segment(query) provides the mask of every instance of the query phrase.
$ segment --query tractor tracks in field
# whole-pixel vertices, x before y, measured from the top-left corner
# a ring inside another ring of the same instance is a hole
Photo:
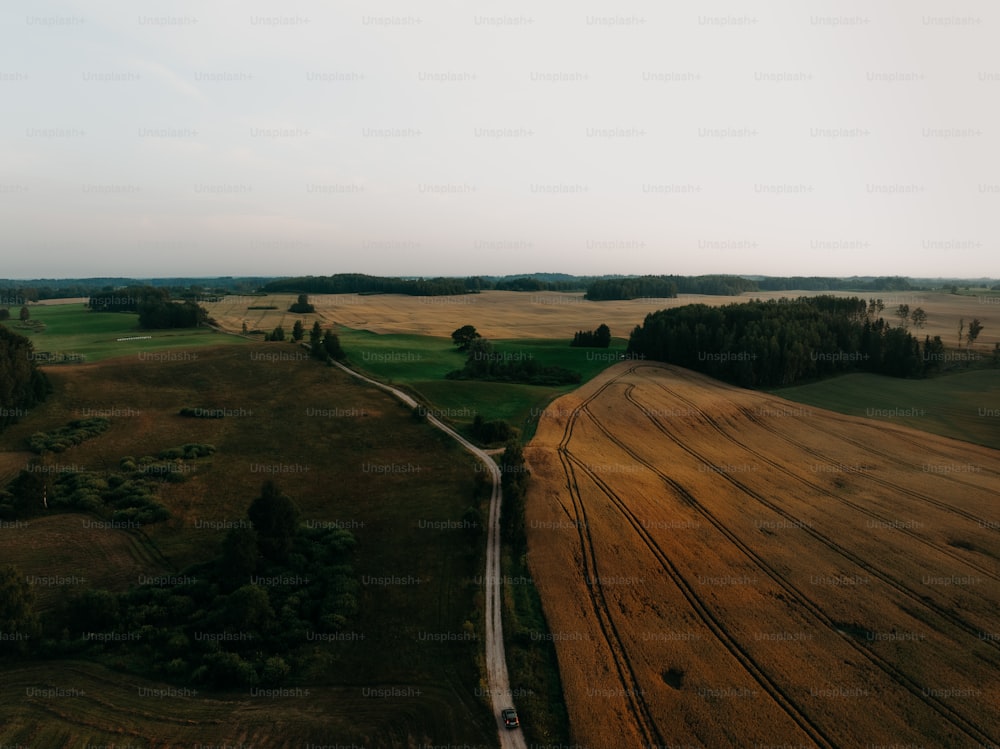
[[[629,698],[629,708],[647,745],[655,737],[657,745],[662,744],[658,727],[644,698],[631,661],[613,620],[601,584],[590,584],[592,580],[599,580],[594,542],[573,466],[579,467],[622,514],[680,591],[698,617],[757,684],[818,747],[831,748],[837,746],[819,726],[800,710],[786,693],[747,652],[703,600],[620,497],[580,459],[571,453],[569,447],[576,421],[581,413],[587,413],[593,419],[587,408],[590,403],[624,376],[635,372],[634,366],[605,383],[575,409],[568,418],[559,450],[577,517],[577,528],[583,557],[588,593],[603,635],[614,660],[625,694]]]
[[[981,742],[990,743],[990,738],[983,728],[934,696],[926,694],[924,688],[892,664],[858,643],[791,582],[754,552],[681,485],[658,468],[639,456],[628,446],[608,431],[589,408],[590,402],[625,375],[636,372],[636,366],[608,382],[579,408],[613,444],[657,475],[770,578],[797,601],[816,619],[893,680],[963,733]],[[721,476],[743,492],[799,526],[827,547],[865,569],[919,604],[931,609],[945,620],[970,634],[978,636],[978,630],[926,600],[897,581],[872,567],[855,555],[821,534],[802,524],[793,516],[770,502],[728,474]],[[666,557],[631,512],[604,481],[588,470],[591,478],[628,519],[645,543],[661,561]],[[625,397],[645,415],[662,434],[704,464],[704,457],[684,444],[662,426],[632,394],[633,385],[628,385]],[[671,575],[703,620],[715,618],[692,590],[696,604],[688,594],[689,584],[674,570]],[[799,716],[807,721],[806,716],[793,705],[790,712],[782,698],[775,699],[794,720]],[[757,681],[774,697],[776,691],[768,686],[769,678],[764,675],[768,683]],[[743,657],[738,657],[742,666],[755,675]],[[673,396],[691,405],[691,401],[671,392]],[[818,737],[810,731],[810,737],[822,745]],[[723,638],[723,644],[732,652],[728,642]],[[775,686],[783,699],[791,701]],[[726,635],[729,641],[739,648],[733,639]],[[718,635],[717,629],[707,622],[712,630]],[[586,466],[574,458],[586,471]]]

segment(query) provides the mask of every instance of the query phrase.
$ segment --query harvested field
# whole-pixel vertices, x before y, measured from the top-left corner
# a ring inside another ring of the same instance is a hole
[[[1000,744],[1000,506],[1000,452],[901,427],[804,407],[770,395],[734,388],[674,366],[623,362],[547,408],[526,451],[533,477],[527,504],[528,559],[558,653],[574,742],[599,749],[626,746],[982,747]]]
[[[388,294],[366,295],[351,294],[309,295],[317,312],[305,315],[286,312],[297,296],[293,294],[275,294],[262,297],[233,296],[202,304],[223,329],[239,333],[244,320],[249,328],[270,331],[280,323],[288,335],[296,319],[302,319],[307,331],[318,318],[323,326],[333,323],[377,333],[416,334],[447,337],[462,325],[473,324],[483,336],[496,339],[527,338],[570,338],[576,330],[590,330],[605,322],[615,336],[625,337],[652,311],[697,303],[715,306],[756,299],[809,296],[826,293],[838,296],[881,297],[886,306],[882,316],[896,325],[895,308],[900,304],[923,308],[929,317],[924,328],[912,330],[918,337],[940,335],[946,346],[957,346],[958,320],[978,317],[984,326],[974,349],[986,356],[1000,336],[1000,303],[987,303],[999,297],[948,294],[939,292],[813,292],[805,291],[753,292],[738,296],[681,295],[677,297],[596,302],[585,300],[582,292],[541,292],[485,291],[476,295],[422,297]],[[247,307],[275,305],[277,310],[251,310]]]

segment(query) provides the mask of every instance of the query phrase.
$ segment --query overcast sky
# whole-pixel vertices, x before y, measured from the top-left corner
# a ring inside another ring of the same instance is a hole
[[[7,0],[0,12],[0,277],[263,275],[352,272],[392,275],[504,274],[517,272],[969,276],[1000,275],[1000,12],[992,2],[562,2],[221,1],[205,2]]]

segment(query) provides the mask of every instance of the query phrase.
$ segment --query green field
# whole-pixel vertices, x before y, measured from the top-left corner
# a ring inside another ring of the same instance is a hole
[[[811,384],[771,390],[776,395],[794,401],[851,415],[890,421],[930,432],[1000,449],[1000,417],[985,415],[1000,410],[1000,369],[982,369],[919,380],[908,380],[863,373],[848,374]]]
[[[383,335],[338,326],[337,331],[351,366],[373,377],[415,393],[439,416],[465,430],[479,413],[486,420],[504,419],[522,431],[523,440],[530,439],[540,414],[551,400],[580,386],[578,385],[548,386],[445,379],[446,374],[463,366],[465,359],[449,338],[414,335]],[[625,352],[626,339],[615,338],[608,349],[579,348],[569,347],[569,340],[536,339],[493,340],[495,351],[509,356],[534,357],[545,366],[560,366],[580,373],[584,383],[614,362]]]
[[[13,318],[5,323],[12,330],[31,339],[36,353],[47,352],[58,355],[81,354],[88,363],[113,357],[159,351],[172,348],[227,344],[246,344],[246,339],[236,336],[222,334],[208,328],[195,329],[143,330],[138,327],[138,315],[129,313],[90,312],[81,304],[63,304],[59,305],[34,305],[30,307],[31,321],[45,323],[42,332],[20,326],[20,321]],[[143,340],[119,341],[115,339],[148,335],[152,338]]]

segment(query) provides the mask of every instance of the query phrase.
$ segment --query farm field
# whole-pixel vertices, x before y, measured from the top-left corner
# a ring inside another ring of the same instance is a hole
[[[90,312],[81,303],[63,304],[42,304],[30,306],[31,320],[45,324],[42,331],[21,327],[20,322],[12,319],[6,323],[12,330],[31,339],[36,353],[47,352],[54,354],[81,354],[88,363],[126,355],[152,354],[174,348],[193,348],[210,345],[245,344],[246,340],[237,336],[224,335],[208,328],[197,329],[141,330],[138,326],[138,315],[126,313]],[[119,337],[133,340],[118,341]]]
[[[864,747],[871,746],[983,747],[1000,743],[1000,636],[995,612],[1000,608],[1000,452],[907,428],[800,406],[771,394],[741,390],[672,366],[624,361],[547,408],[525,453],[533,476],[527,500],[528,561],[557,651],[574,743],[599,749],[627,746],[751,747],[756,746]]]
[[[357,614],[349,620],[344,640],[307,643],[310,665],[283,688],[294,690],[287,696],[197,689],[196,695],[176,691],[190,686],[122,673],[114,655],[5,664],[0,696],[0,744],[48,747],[124,744],[157,748],[246,744],[290,749],[336,742],[368,747],[399,747],[436,743],[495,746],[495,723],[477,664],[477,604],[483,589],[481,555],[472,537],[454,525],[483,500],[482,474],[472,457],[439,431],[413,419],[409,409],[378,389],[361,384],[340,370],[306,359],[289,343],[252,343],[176,351],[162,359],[123,358],[47,369],[55,393],[0,436],[0,479],[5,483],[34,456],[24,445],[29,436],[91,415],[105,415],[112,423],[106,432],[46,459],[54,470],[115,468],[121,456],[141,456],[187,442],[212,443],[218,451],[196,461],[183,483],[164,483],[157,497],[171,512],[171,519],[135,530],[84,527],[92,517],[81,513],[54,514],[0,526],[0,564],[15,563],[25,576],[70,580],[36,585],[37,607],[44,611],[69,592],[91,587],[123,590],[143,576],[176,574],[217,555],[228,525],[242,518],[265,479],[272,479],[300,507],[303,522],[347,528],[357,538],[353,566],[360,583]],[[181,407],[220,409],[227,415],[216,420],[178,416]],[[31,697],[25,689],[44,690]]]
[[[296,319],[302,319],[308,330],[315,318],[325,325],[336,323],[351,328],[379,333],[410,334],[449,337],[452,331],[466,324],[474,325],[483,336],[493,339],[549,338],[569,340],[577,329],[592,330],[602,323],[609,325],[612,335],[624,338],[652,311],[697,303],[714,306],[751,300],[824,294],[884,299],[884,318],[895,323],[894,310],[900,304],[923,308],[929,317],[924,328],[914,331],[919,337],[940,335],[946,346],[956,346],[959,320],[978,317],[984,326],[975,348],[987,354],[1000,339],[1000,293],[957,295],[940,292],[813,292],[805,291],[751,292],[738,296],[682,295],[678,297],[597,302],[585,300],[582,292],[541,292],[485,291],[478,294],[437,297],[420,297],[400,295],[309,295],[317,312],[301,316],[286,311],[297,295],[234,296],[202,304],[223,329],[238,333],[245,321],[250,329],[271,330],[280,323],[288,332]],[[248,310],[248,306],[275,305],[277,310]]]

